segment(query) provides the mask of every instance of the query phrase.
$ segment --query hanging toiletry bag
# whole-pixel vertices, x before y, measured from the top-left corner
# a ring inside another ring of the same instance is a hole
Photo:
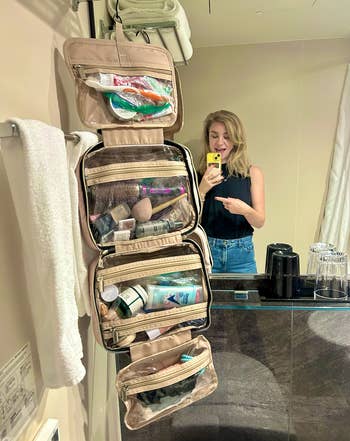
[[[150,342],[132,348],[133,362],[119,371],[117,385],[118,392],[127,407],[124,419],[126,426],[130,429],[137,429],[205,397],[215,390],[217,386],[217,381],[212,359],[210,344],[202,335],[192,338],[190,332],[179,334],[172,334]]]
[[[178,96],[181,92],[170,54],[163,48],[126,42],[122,37],[121,30],[117,26],[116,41],[85,39],[68,39],[64,47],[65,59],[75,79],[79,116],[88,127],[102,130],[103,141],[86,152],[81,159],[77,172],[80,188],[80,214],[83,233],[88,245],[100,251],[99,259],[90,266],[90,292],[93,325],[97,341],[110,351],[130,351],[131,363],[117,374],[117,390],[127,409],[124,422],[131,429],[139,428],[208,395],[217,387],[217,379],[212,361],[210,345],[202,335],[192,338],[192,332],[204,331],[210,324],[211,292],[206,268],[210,265],[210,257],[205,257],[197,235],[200,206],[196,177],[191,155],[187,148],[171,141],[164,141],[163,131],[179,125],[179,103]]]

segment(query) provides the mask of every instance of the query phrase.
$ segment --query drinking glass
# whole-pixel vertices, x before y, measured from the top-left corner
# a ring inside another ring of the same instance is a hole
[[[333,244],[321,242],[317,242],[310,245],[309,252],[307,270],[307,274],[308,278],[314,278],[316,274],[316,272],[318,261],[319,256],[324,253],[332,252],[336,251],[336,247]]]
[[[347,273],[348,261],[347,254],[340,252],[331,252],[329,253],[324,253],[319,255],[317,263],[315,287],[314,290],[314,299],[325,300],[347,300],[348,296],[348,286]]]

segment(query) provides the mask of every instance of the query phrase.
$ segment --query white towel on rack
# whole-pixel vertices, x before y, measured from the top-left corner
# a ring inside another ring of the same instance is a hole
[[[79,195],[78,184],[75,170],[79,162],[80,157],[91,147],[98,143],[98,136],[91,132],[86,132],[78,131],[72,133],[79,137],[79,142],[67,141],[67,155],[69,178],[72,219],[72,230],[74,246],[75,250],[74,254],[75,290],[75,296],[78,308],[78,312],[79,316],[87,315],[91,315],[89,295],[88,274],[88,268],[91,263],[98,255],[98,250],[95,251],[88,247],[82,239],[79,217]]]
[[[27,281],[29,301],[31,308],[43,380],[46,387],[54,388],[74,385],[81,381],[85,374],[85,369],[81,361],[83,355],[81,340],[78,327],[78,312],[74,294],[74,268],[71,205],[70,207],[69,183],[64,135],[62,131],[39,121],[15,119],[10,120],[19,128],[20,136],[6,139],[1,142],[1,150],[9,182],[23,243],[24,263]]]

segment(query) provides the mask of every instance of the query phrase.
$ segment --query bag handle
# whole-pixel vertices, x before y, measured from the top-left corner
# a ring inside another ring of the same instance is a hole
[[[120,66],[127,65],[128,59],[128,55],[125,46],[128,42],[128,41],[123,32],[122,23],[118,21],[117,22],[117,18],[115,18],[115,40],[117,53],[119,60]]]
[[[164,144],[164,139],[163,130],[160,128],[130,128],[126,127],[125,129],[103,129],[102,134],[104,146],[108,147],[112,146],[114,147],[120,145],[137,145],[160,144]]]
[[[117,21],[117,16],[115,19],[115,39],[116,41],[121,43],[125,42],[129,42],[128,41],[124,34],[122,24],[121,22]]]

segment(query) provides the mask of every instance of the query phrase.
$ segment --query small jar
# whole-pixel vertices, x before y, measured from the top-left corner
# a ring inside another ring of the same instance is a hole
[[[109,285],[105,287],[105,288],[100,294],[101,299],[105,302],[108,303],[115,301],[118,296],[119,292],[118,288],[114,285]]]
[[[144,288],[140,285],[134,285],[129,287],[119,294],[116,300],[112,303],[111,308],[115,309],[118,314],[121,318],[129,318],[141,311],[144,307],[148,299],[148,295]]]

